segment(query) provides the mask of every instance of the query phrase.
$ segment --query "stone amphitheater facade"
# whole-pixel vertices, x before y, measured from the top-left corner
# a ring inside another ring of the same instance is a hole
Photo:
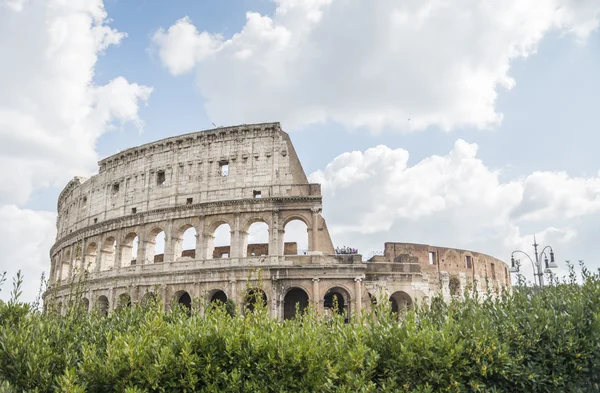
[[[328,313],[335,303],[349,319],[360,315],[377,297],[390,299],[394,309],[412,305],[416,300],[425,301],[440,291],[445,297],[458,296],[470,281],[479,291],[511,285],[508,266],[498,259],[472,251],[404,243],[385,243],[384,251],[364,262],[360,254],[337,254],[322,215],[321,185],[309,183],[289,137],[277,122],[220,128],[172,137],[129,149],[99,161],[99,173],[88,179],[77,177],[67,184],[58,199],[57,238],[50,252],[51,264],[48,288],[44,295],[45,303],[62,307],[78,279],[85,275],[83,301],[86,307],[108,313],[119,307],[134,306],[151,297],[161,297],[166,310],[178,302],[200,313],[202,305],[215,300],[232,300],[241,313],[249,307],[248,293],[260,293],[273,318],[293,318],[297,305],[302,309],[310,303],[321,313]],[[286,226],[295,220],[305,223],[309,248],[298,253],[298,244],[284,241]],[[268,243],[248,244],[250,226],[258,222],[268,225]],[[231,243],[227,246],[216,246],[214,242],[217,227],[229,225]],[[195,248],[183,249],[183,235],[186,230],[195,230]],[[156,254],[157,235],[164,233],[164,252]]]

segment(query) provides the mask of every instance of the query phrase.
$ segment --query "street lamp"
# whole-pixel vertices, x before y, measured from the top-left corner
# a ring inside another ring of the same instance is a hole
[[[536,284],[535,280],[535,276],[538,276],[539,283],[540,287],[544,285],[543,277],[544,273],[549,273],[550,269],[557,268],[558,266],[555,261],[553,250],[551,246],[545,246],[539,254],[538,251],[538,245],[534,234],[534,244],[533,244],[535,255],[535,261],[526,253],[524,251],[518,250],[513,251],[511,255],[511,272],[515,273],[519,272],[520,265],[519,260],[515,261],[514,254],[519,253],[524,254],[531,262],[533,266],[534,278],[534,284]],[[550,262],[548,256],[545,249],[549,249]]]

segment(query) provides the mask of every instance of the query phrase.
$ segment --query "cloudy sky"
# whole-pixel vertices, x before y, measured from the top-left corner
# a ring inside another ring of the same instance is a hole
[[[0,163],[3,173],[0,190],[0,268],[12,276],[20,268],[26,276],[25,299],[35,298],[40,274],[49,270],[49,250],[55,238],[56,202],[59,192],[73,176],[94,174],[98,160],[123,149],[161,138],[220,125],[277,121],[290,133],[309,179],[323,184],[324,214],[335,244],[358,247],[363,255],[382,250],[384,241],[402,241],[474,249],[508,261],[512,250],[523,248],[530,252],[534,233],[540,243],[553,245],[559,263],[583,259],[591,267],[600,268],[600,107],[600,0],[591,0],[215,0],[0,0]],[[9,286],[3,285],[0,298],[6,298]]]

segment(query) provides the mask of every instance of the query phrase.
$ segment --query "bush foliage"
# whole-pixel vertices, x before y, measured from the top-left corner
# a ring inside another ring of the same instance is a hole
[[[203,315],[179,309],[164,313],[156,302],[130,309],[126,308],[104,318],[84,311],[73,301],[62,317],[52,312],[41,313],[37,304],[19,303],[19,277],[15,282],[11,301],[0,304],[0,391],[69,392],[417,392],[582,392],[597,391],[600,380],[600,276],[584,269],[579,285],[574,276],[543,288],[519,286],[501,297],[466,295],[465,299],[450,302],[434,301],[431,308],[422,306],[406,313],[399,321],[390,312],[389,304],[379,304],[372,313],[365,313],[360,323],[345,324],[341,315],[325,321],[311,311],[291,321],[279,322],[267,316],[267,311],[259,307],[246,315],[231,312],[231,306],[208,308]]]

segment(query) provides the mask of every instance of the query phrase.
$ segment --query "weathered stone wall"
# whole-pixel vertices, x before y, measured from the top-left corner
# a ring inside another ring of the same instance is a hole
[[[89,308],[102,307],[109,311],[121,304],[137,304],[151,295],[162,298],[167,309],[174,302],[184,302],[190,299],[209,301],[219,298],[232,299],[242,311],[248,288],[262,287],[272,316],[278,318],[290,317],[294,300],[300,298],[313,304],[321,312],[328,313],[333,293],[343,300],[345,313],[349,318],[370,307],[372,299],[384,297],[393,300],[398,308],[417,299],[426,299],[441,288],[448,297],[451,274],[459,274],[463,283],[470,270],[459,266],[467,251],[386,242],[385,254],[364,263],[361,255],[336,255],[322,212],[321,185],[309,183],[288,135],[282,131],[278,123],[221,128],[173,137],[126,150],[100,161],[99,173],[88,179],[75,177],[61,193],[58,201],[57,240],[50,251],[51,265],[48,289],[44,296],[46,301],[64,303],[75,282],[85,277],[84,296],[89,302]],[[508,285],[511,279],[503,276],[506,267],[502,262],[479,253],[469,253],[474,259],[474,273],[478,276],[495,274],[500,285]],[[286,225],[295,220],[303,221],[307,228],[308,251],[298,250],[297,243],[284,243]],[[269,242],[249,245],[249,227],[256,222],[266,223]],[[215,246],[214,241],[216,228],[225,224],[229,225],[230,241],[228,246]],[[196,232],[193,249],[183,249],[183,237],[186,230]],[[428,254],[432,249],[441,259],[434,267],[427,264]],[[164,233],[164,252],[157,252],[155,247],[160,233]],[[132,252],[137,241],[137,252]]]

